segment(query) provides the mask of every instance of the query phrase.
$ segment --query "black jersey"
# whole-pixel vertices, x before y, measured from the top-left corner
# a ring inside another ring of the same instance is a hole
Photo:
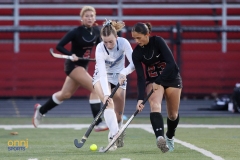
[[[64,54],[69,55],[76,54],[76,56],[80,57],[89,58],[93,47],[99,43],[100,41],[100,32],[98,27],[94,27],[88,28],[84,26],[80,26],[71,30],[61,39],[56,48],[57,48],[57,50]],[[65,60],[69,62],[66,63],[74,63],[77,65],[81,66],[85,66],[87,65],[89,61],[84,60],[80,60],[75,62],[73,62],[70,60]],[[70,42],[71,42],[71,50],[69,51],[63,47]]]
[[[171,81],[177,78],[179,74],[179,69],[169,48],[165,42],[164,39],[158,36],[154,36],[149,38],[149,42],[148,44],[141,47],[142,46],[137,45],[133,51],[132,58],[134,64],[138,79],[137,78],[138,84],[137,82],[138,90],[138,100],[143,100],[145,91],[145,85],[146,81],[148,81],[155,82],[155,83],[160,85],[164,81]],[[145,79],[142,63],[146,66],[145,67],[146,80]]]

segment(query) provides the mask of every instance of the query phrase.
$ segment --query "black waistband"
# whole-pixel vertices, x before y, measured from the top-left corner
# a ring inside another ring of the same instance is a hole
[[[120,73],[107,73],[107,75],[112,75],[116,74],[116,75]]]

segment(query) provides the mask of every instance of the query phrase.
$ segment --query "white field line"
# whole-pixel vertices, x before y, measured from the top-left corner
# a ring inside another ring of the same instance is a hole
[[[38,128],[55,129],[65,129],[63,128],[70,129],[74,129],[79,130],[85,128],[87,128],[91,125],[89,124],[43,124],[38,127]],[[184,124],[180,124],[179,123],[178,128],[207,128],[211,129],[218,128],[240,128],[240,125],[202,125]],[[0,129],[10,130],[15,129],[19,129],[34,128],[33,125],[0,125]],[[148,128],[150,127],[151,129],[151,125],[149,124],[131,124],[127,127],[130,128]],[[167,127],[166,124],[165,127]]]
[[[46,124],[44,125],[40,125],[39,128],[54,129],[74,129],[78,130],[80,129],[87,128],[90,126],[87,124]],[[212,153],[208,151],[201,148],[199,148],[189,143],[176,139],[175,138],[175,142],[180,144],[186,147],[201,153],[206,156],[211,158],[214,160],[224,160],[222,157],[215,155]],[[208,128],[212,129],[217,128],[240,128],[240,125],[199,125],[185,124],[182,124],[178,125],[178,128]],[[33,125],[0,125],[0,130],[1,128],[6,130],[19,129],[34,128]],[[140,128],[147,131],[151,133],[154,133],[150,124],[132,124],[127,128]],[[166,125],[165,126],[166,128]]]
[[[214,160],[224,160],[222,157],[215,155],[209,151],[206,150],[202,148],[200,148],[196,146],[186,142],[179,140],[175,138],[174,140],[175,142],[180,144],[192,150],[194,150],[201,153],[206,156],[212,158]],[[141,127],[142,129],[154,134],[154,133],[151,127]],[[185,126],[184,128],[186,128]]]

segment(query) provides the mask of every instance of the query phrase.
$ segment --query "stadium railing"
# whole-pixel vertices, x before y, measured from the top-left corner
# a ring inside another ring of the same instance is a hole
[[[129,1],[119,0],[117,1],[113,1],[110,3],[107,1],[89,1],[90,4],[97,9],[111,9],[116,11],[109,15],[97,15],[97,21],[99,22],[105,20],[105,18],[110,19],[126,21],[152,21],[154,24],[154,21],[174,21],[175,24],[177,20],[178,21],[218,21],[222,22],[221,28],[225,29],[228,28],[227,22],[232,20],[235,21],[240,21],[240,17],[237,15],[228,15],[227,10],[232,8],[236,9],[240,9],[240,4],[235,1],[229,4],[224,0],[222,2],[216,1],[218,3],[208,3],[174,4],[169,4],[157,3],[154,1],[149,1],[144,4],[142,1],[133,1],[133,5]],[[30,31],[42,31],[46,32],[48,30],[53,32],[55,30],[53,29],[62,28],[60,27],[55,28],[51,26],[46,27],[42,26],[36,30],[36,27],[30,28],[25,27],[20,23],[24,23],[24,21],[52,21],[54,24],[54,21],[78,21],[79,17],[77,14],[75,15],[64,16],[59,13],[58,15],[33,15],[29,14],[23,15],[21,13],[23,9],[31,10],[52,9],[52,10],[56,9],[60,10],[69,9],[78,9],[87,4],[72,4],[75,2],[85,2],[83,1],[68,1],[73,3],[69,4],[66,4],[67,1],[62,1],[63,3],[57,4],[50,1],[50,3],[46,3],[45,1],[33,1],[15,0],[14,3],[2,3],[0,6],[0,10],[9,9],[13,10],[13,14],[0,16],[0,21],[11,21],[7,23],[14,23],[11,25],[1,25],[0,32],[5,32],[7,28],[11,28],[14,33],[14,52],[19,52],[19,44],[20,42],[19,33],[27,29]],[[156,10],[173,9],[178,9],[176,10],[185,9],[221,9],[222,14],[210,15],[205,15],[199,12],[199,15],[148,15],[137,11],[140,11],[144,9]],[[226,45],[226,41],[227,37],[226,32],[222,32],[222,51],[225,52],[227,51]],[[137,12],[135,16],[130,14],[136,10]],[[130,11],[132,12],[128,15],[125,15]],[[189,3],[191,1],[185,1]],[[97,4],[91,4],[93,3],[99,3]]]
[[[22,57],[17,54],[13,57],[4,54],[3,63],[7,70],[9,67],[7,61],[10,57],[16,65],[13,73],[4,71],[4,67],[1,73],[6,81],[1,80],[0,85],[7,89],[6,96],[27,96],[31,95],[36,96],[46,96],[51,94],[62,85],[64,76],[57,72],[62,73],[58,66],[62,64],[60,61],[55,61],[56,65],[52,65],[54,72],[50,72],[48,64],[41,66],[41,71],[33,73],[27,72],[29,67],[33,70],[38,68],[39,65],[48,60],[48,57],[43,55],[35,62],[36,55],[28,53],[33,51],[44,52],[59,41],[59,39],[65,32],[78,25],[79,17],[79,8],[89,3],[97,9],[97,22],[100,23],[106,18],[111,19],[122,20],[126,23],[126,27],[123,36],[130,40],[132,46],[136,45],[131,39],[130,31],[133,24],[138,21],[153,23],[153,30],[152,34],[161,35],[167,40],[181,69],[184,85],[183,94],[201,94],[208,95],[215,92],[221,94],[231,93],[232,86],[240,78],[237,69],[240,65],[235,61],[239,58],[239,54],[234,53],[220,54],[230,51],[239,51],[239,33],[240,18],[238,12],[240,5],[235,1],[227,4],[226,1],[216,1],[216,4],[196,3],[189,2],[178,4],[168,4],[152,2],[147,4],[139,1],[132,3],[125,1],[107,1],[102,2],[90,1],[87,3],[77,5],[73,3],[78,1],[63,1],[57,5],[53,2],[47,4],[42,1],[29,1],[20,0],[16,0],[14,4],[11,2],[0,5],[0,13],[5,13],[0,15],[0,43],[5,44],[11,43],[14,49],[9,52],[21,53]],[[129,97],[136,93],[136,75],[131,74],[128,80],[129,85],[128,96]],[[44,83],[42,75],[49,79],[49,84]],[[26,69],[25,72],[16,70],[16,66],[23,70]],[[198,10],[198,14],[191,15],[194,10]],[[216,10],[216,14],[212,14],[210,10]],[[189,12],[185,15],[183,10],[189,10]],[[39,84],[38,89],[33,83]],[[14,81],[9,79],[14,76]],[[181,15],[177,15],[181,9]],[[177,26],[176,22],[182,23]],[[30,73],[31,79],[27,78]],[[208,13],[203,13],[199,11],[205,11]],[[2,49],[6,46],[2,44]],[[43,45],[36,46],[38,43]],[[43,90],[41,88],[49,88]],[[214,24],[217,20],[217,25]],[[60,8],[62,12],[59,12]]]

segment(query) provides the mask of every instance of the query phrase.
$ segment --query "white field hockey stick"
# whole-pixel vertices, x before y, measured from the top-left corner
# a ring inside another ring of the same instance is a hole
[[[68,59],[72,60],[74,58],[72,56],[59,54],[55,53],[54,52],[53,48],[49,48],[51,49],[49,50],[52,56],[56,58]],[[78,57],[79,60],[95,61],[95,59],[88,58],[84,58]]]
[[[139,112],[139,110],[136,110],[135,112],[124,125],[113,138],[111,142],[104,148],[105,147],[100,147],[99,152],[105,153],[106,152],[110,149],[110,148],[116,141],[126,129],[133,119]],[[142,104],[144,105],[150,96],[152,95],[153,91],[152,89],[151,91],[143,101]]]
[[[96,123],[100,117],[103,113],[107,106],[107,101],[98,113],[97,115],[91,124],[86,132],[82,138],[80,142],[79,143],[77,138],[76,140],[75,138],[74,143],[77,148],[81,148],[83,146],[91,132],[92,132],[93,129],[96,124]],[[121,85],[118,83],[114,89],[109,97],[112,98],[119,87]]]

